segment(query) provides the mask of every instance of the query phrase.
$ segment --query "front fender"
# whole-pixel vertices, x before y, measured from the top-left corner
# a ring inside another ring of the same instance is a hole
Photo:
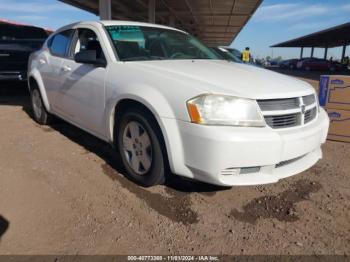
[[[163,132],[164,130],[162,124],[162,118],[171,118],[176,119],[175,115],[170,105],[166,99],[161,93],[154,89],[146,86],[127,86],[127,93],[121,93],[114,91],[107,91],[106,97],[109,98],[106,102],[106,110],[108,118],[107,125],[107,130],[109,130],[109,140],[113,141],[114,118],[115,114],[115,109],[119,102],[123,100],[128,99],[136,101],[142,104],[148,108],[152,112],[159,124]]]
[[[171,106],[166,99],[156,90],[145,86],[139,87],[129,87],[127,89],[128,93],[118,95],[114,94],[111,99],[108,100],[106,104],[107,116],[108,116],[107,127],[109,138],[107,139],[113,143],[113,139],[115,116],[115,109],[119,102],[126,99],[137,101],[147,107],[153,114],[159,125],[163,135],[170,166],[173,173],[184,173],[176,167],[180,166],[175,163],[183,163],[182,145],[179,131],[177,125],[169,124],[170,123],[174,123],[176,118]],[[177,141],[176,143],[172,143],[169,141]]]

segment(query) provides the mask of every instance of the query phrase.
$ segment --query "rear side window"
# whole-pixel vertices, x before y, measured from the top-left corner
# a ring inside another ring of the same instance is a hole
[[[57,56],[64,57],[67,55],[67,51],[69,47],[71,41],[73,30],[67,30],[62,32],[61,32],[53,36],[49,44],[49,47],[52,54]]]

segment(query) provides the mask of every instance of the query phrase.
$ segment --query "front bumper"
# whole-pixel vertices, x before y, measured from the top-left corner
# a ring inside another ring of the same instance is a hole
[[[186,170],[182,175],[206,182],[214,184],[226,186],[241,185],[255,185],[260,184],[273,183],[283,178],[297,174],[311,167],[322,157],[321,144],[325,142],[328,133],[329,121],[327,114],[322,108],[316,120],[304,126],[295,128],[290,128],[283,130],[276,130],[269,127],[261,128],[232,127],[218,126],[204,126],[181,121],[177,121],[181,139],[184,157],[183,158],[185,169],[181,167],[177,169]],[[234,169],[241,169],[238,172]]]

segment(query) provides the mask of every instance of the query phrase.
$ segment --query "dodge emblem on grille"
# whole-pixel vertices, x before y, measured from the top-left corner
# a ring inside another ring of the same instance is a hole
[[[301,113],[304,114],[305,114],[306,110],[306,106],[305,105],[301,105]]]

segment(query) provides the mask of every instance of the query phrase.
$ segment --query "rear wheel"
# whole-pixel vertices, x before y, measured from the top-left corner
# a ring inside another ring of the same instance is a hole
[[[41,94],[38,88],[37,87],[33,87],[30,92],[31,102],[32,109],[33,113],[33,117],[36,122],[42,125],[45,125],[49,123],[52,119],[52,115],[48,113],[44,105]]]
[[[155,121],[151,115],[139,109],[128,109],[121,117],[120,121],[118,122],[117,145],[123,164],[130,179],[140,185],[147,187],[164,183],[165,181],[165,158],[163,152],[163,148],[160,131]]]

